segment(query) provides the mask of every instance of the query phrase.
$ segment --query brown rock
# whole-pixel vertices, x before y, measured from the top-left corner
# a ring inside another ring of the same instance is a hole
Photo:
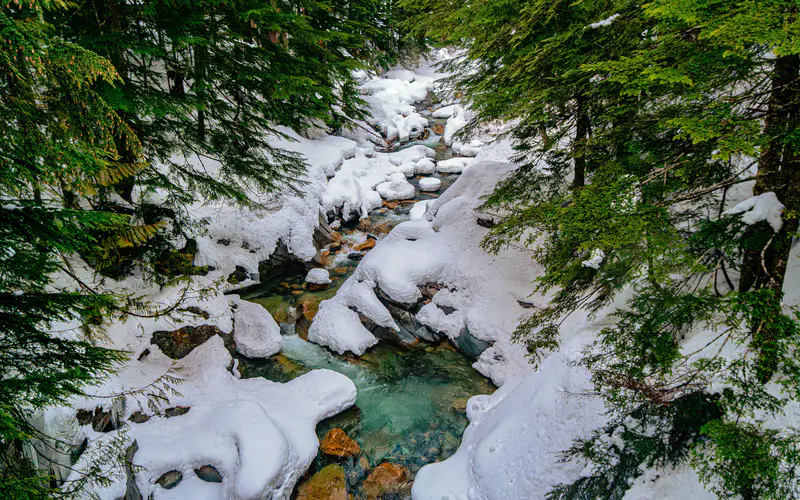
[[[396,494],[410,487],[410,480],[411,475],[408,469],[399,465],[387,462],[378,465],[366,479],[362,486],[362,492],[365,498],[369,500],[376,500],[387,494]]]
[[[305,316],[301,315],[298,319],[295,324],[295,332],[302,340],[308,341],[308,334],[311,323]]]
[[[292,289],[291,294],[295,295],[299,295],[303,293],[303,290],[293,290]]]
[[[325,467],[306,481],[297,486],[297,491],[296,500],[347,500],[346,482],[345,471],[340,465],[333,464]]]
[[[375,247],[376,243],[376,239],[368,238],[367,240],[362,243],[359,244],[354,246],[353,249],[357,251],[364,251],[369,250]]]
[[[358,456],[361,452],[360,447],[356,441],[351,438],[340,428],[334,428],[329,431],[320,443],[320,448],[323,453],[334,456],[341,457]]]
[[[396,209],[399,204],[399,202],[395,201],[384,201],[383,204],[384,207],[389,209],[392,210]]]
[[[324,290],[330,287],[330,283],[323,284],[307,283],[306,284],[306,289],[310,291],[319,291]]]
[[[343,275],[347,273],[348,272],[348,268],[346,267],[338,267],[333,269],[334,273]]]
[[[438,135],[442,135],[444,134],[445,126],[443,123],[434,123],[431,128],[434,133]]]
[[[458,398],[454,400],[452,404],[453,408],[459,411],[465,411],[467,406],[468,399],[466,398]]]

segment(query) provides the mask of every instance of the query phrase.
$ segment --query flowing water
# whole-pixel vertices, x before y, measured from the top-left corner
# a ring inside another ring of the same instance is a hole
[[[355,407],[318,424],[317,431],[321,440],[330,429],[339,427],[360,444],[362,452],[358,457],[342,460],[319,453],[310,474],[335,461],[345,467],[349,492],[356,493],[371,468],[382,462],[391,462],[408,468],[413,474],[423,465],[445,459],[455,452],[468,422],[465,412],[467,399],[473,395],[492,393],[496,387],[471,367],[472,360],[457,352],[447,342],[439,345],[421,344],[411,348],[403,348],[382,342],[359,357],[337,355],[294,334],[295,322],[303,317],[312,318],[320,301],[332,297],[344,281],[354,272],[358,262],[350,257],[357,246],[369,237],[380,239],[399,223],[410,218],[408,213],[414,202],[438,197],[458,176],[437,176],[443,182],[439,193],[423,193],[417,189],[417,196],[413,201],[387,204],[354,227],[340,227],[341,240],[333,245],[325,267],[329,269],[333,283],[325,290],[311,291],[303,283],[304,269],[291,269],[243,293],[242,297],[265,307],[281,325],[285,335],[282,353],[268,359],[258,360],[239,357],[239,370],[244,378],[262,377],[279,382],[286,382],[313,369],[326,368],[344,374],[353,380],[358,391]],[[430,129],[426,138],[405,145],[424,144],[437,150],[437,160],[449,158],[453,154]],[[419,177],[408,180],[418,187]]]

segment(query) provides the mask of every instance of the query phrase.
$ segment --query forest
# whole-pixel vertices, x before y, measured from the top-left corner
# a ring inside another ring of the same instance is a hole
[[[0,499],[52,498],[147,499],[395,499],[440,500],[800,498],[800,3],[792,0],[173,0],[13,0],[0,8],[0,353]]]

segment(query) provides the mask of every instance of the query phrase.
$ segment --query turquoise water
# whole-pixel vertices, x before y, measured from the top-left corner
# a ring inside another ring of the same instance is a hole
[[[445,459],[455,452],[468,422],[465,412],[466,400],[473,395],[492,393],[495,387],[471,367],[471,360],[446,345],[423,345],[410,349],[403,349],[384,343],[379,344],[359,358],[338,356],[295,335],[285,336],[282,355],[264,360],[240,359],[239,369],[244,377],[261,376],[271,380],[285,382],[315,368],[326,368],[344,374],[354,381],[358,391],[355,407],[320,423],[317,428],[320,439],[332,428],[340,427],[362,447],[362,455],[372,467],[382,462],[392,462],[408,467],[413,473],[426,464]],[[344,464],[354,484],[363,479],[357,460],[351,459]],[[316,469],[332,463],[335,459],[321,455],[317,458]]]

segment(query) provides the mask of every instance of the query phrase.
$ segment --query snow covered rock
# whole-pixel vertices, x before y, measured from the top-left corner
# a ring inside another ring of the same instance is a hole
[[[413,206],[409,213],[410,220],[418,220],[423,218],[426,212],[428,204],[430,200],[421,200],[423,201],[416,202]]]
[[[444,139],[445,144],[449,146],[453,144],[455,135],[474,119],[474,113],[460,106],[456,105],[453,109],[452,115],[449,117],[445,126]]]
[[[415,169],[415,175],[426,175],[433,174],[436,169],[436,164],[430,158],[424,158],[416,162]]]
[[[305,278],[305,282],[318,285],[323,285],[331,283],[330,275],[328,270],[323,268],[316,268],[309,270]]]
[[[480,151],[482,145],[483,147],[483,143],[477,140],[473,140],[468,144],[461,143],[460,141],[453,141],[452,148],[453,153],[459,156],[466,157],[475,157]]]
[[[445,106],[440,108],[433,111],[431,117],[438,119],[444,119],[452,117],[457,106],[455,105]]]
[[[241,300],[238,296],[230,296],[229,299],[236,307],[234,314],[234,338],[237,352],[249,358],[266,358],[280,351],[284,341],[279,326],[266,309],[257,304]]]
[[[439,173],[448,174],[455,174],[462,173],[468,166],[472,164],[474,160],[470,158],[451,158],[451,159],[440,161],[437,164],[436,168]]]
[[[415,175],[416,167],[415,163],[409,160],[403,162],[399,167],[399,171],[403,173],[406,178],[410,178]]]
[[[396,172],[390,176],[390,180],[380,184],[375,188],[383,199],[391,201],[392,200],[401,200],[410,199],[414,197],[416,193],[414,186],[407,181],[405,175],[401,172]]]
[[[434,192],[438,190],[441,186],[441,180],[436,178],[422,178],[419,182],[419,186],[421,191],[430,192]]]

